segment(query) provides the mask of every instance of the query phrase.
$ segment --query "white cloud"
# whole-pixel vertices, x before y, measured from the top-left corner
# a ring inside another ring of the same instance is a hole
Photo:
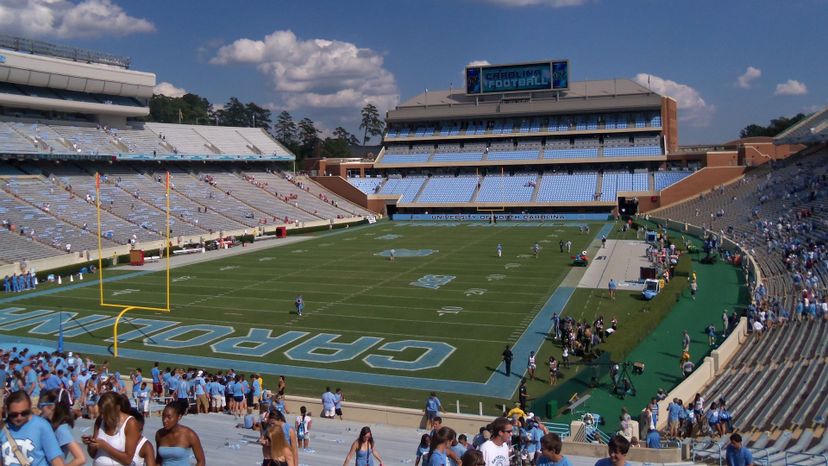
[[[808,93],[807,86],[803,83],[796,80],[790,79],[783,83],[777,84],[774,95],[804,95]]]
[[[545,6],[553,7],[555,8],[579,6],[588,3],[589,0],[483,0],[489,3],[507,7]]]
[[[155,86],[153,90],[153,94],[158,95],[163,95],[169,97],[181,97],[187,93],[186,89],[179,88],[168,82],[161,82]]]
[[[751,89],[751,82],[760,77],[762,73],[761,70],[752,66],[748,66],[744,74],[738,77],[737,82],[737,86],[746,89]]]
[[[698,91],[690,86],[656,76],[644,73],[639,73],[632,79],[643,86],[647,87],[657,93],[673,98],[678,103],[679,119],[694,127],[705,127],[709,125],[715,111],[715,106],[706,102]]]
[[[103,36],[123,36],[135,33],[152,32],[156,27],[148,20],[129,16],[121,7],[110,0],[83,0],[78,3],[68,0],[11,0],[0,3],[0,30],[9,33],[15,33],[35,37],[54,37],[63,39],[80,37],[87,38]]]
[[[272,103],[273,107],[290,111],[298,109],[346,109],[358,119],[358,112],[352,112],[371,102],[378,107],[381,115],[399,102],[399,93],[394,75],[384,68],[384,57],[376,51],[347,42],[323,39],[301,40],[290,30],[278,30],[260,40],[242,38],[220,48],[209,62],[216,65],[253,64],[269,80],[282,101]]]

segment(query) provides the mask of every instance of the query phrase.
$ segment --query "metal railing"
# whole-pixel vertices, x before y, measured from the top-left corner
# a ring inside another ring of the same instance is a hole
[[[828,454],[814,454],[791,452],[785,452],[785,466],[796,466],[802,464],[807,464],[810,466],[818,466],[822,464],[828,465]],[[814,460],[821,460],[821,463],[815,463]]]
[[[84,49],[73,47],[54,44],[47,42],[12,36],[5,34],[0,34],[0,47],[14,51],[60,58],[74,60],[72,61],[95,63],[118,66],[124,68],[129,68],[131,61],[129,57],[120,56]]]

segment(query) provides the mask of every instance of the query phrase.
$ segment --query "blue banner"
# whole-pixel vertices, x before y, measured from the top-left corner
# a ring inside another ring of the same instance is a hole
[[[502,213],[493,215],[497,221],[545,221],[568,220],[593,221],[605,221],[611,218],[607,213],[581,213],[577,214],[573,213],[547,214],[515,214]],[[421,221],[489,221],[491,218],[491,214],[485,213],[477,213],[475,214],[394,214],[392,218],[396,221],[404,221],[408,220]]]

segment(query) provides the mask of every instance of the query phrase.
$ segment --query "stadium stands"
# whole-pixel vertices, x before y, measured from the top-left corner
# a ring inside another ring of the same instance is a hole
[[[598,178],[597,173],[573,173],[572,175],[560,174],[545,174],[541,180],[537,196],[537,202],[573,202],[594,201],[595,197]]]
[[[483,152],[436,152],[431,159],[432,162],[471,162],[483,160]]]
[[[577,158],[593,158],[598,157],[598,148],[577,148],[573,149],[544,149],[543,154],[543,159]]]
[[[658,171],[654,173],[655,185],[655,190],[659,191],[683,179],[691,174],[691,172],[685,171]]]
[[[348,178],[347,181],[361,191],[366,194],[374,194],[378,192],[380,187],[385,180],[382,178]]]
[[[431,155],[432,154],[426,153],[395,154],[390,154],[386,153],[381,159],[382,163],[390,164],[395,163],[423,163],[428,161]]]
[[[286,149],[259,128],[242,128],[196,125],[180,125],[156,123],[136,124],[122,128],[116,128],[75,121],[17,119],[4,117],[0,122],[0,151],[7,153],[33,153],[99,155],[110,155],[126,159],[149,159],[153,157],[175,155],[181,158],[192,156],[217,159],[242,156],[282,160],[286,160],[292,157]]]
[[[660,147],[656,146],[638,146],[634,147],[605,147],[602,154],[606,157],[623,157],[646,156],[656,156],[663,155]]]
[[[511,176],[489,175],[482,178],[481,185],[476,198],[476,202],[483,203],[522,203],[531,202],[538,180],[538,175],[521,175]]]
[[[470,202],[479,181],[479,177],[431,177],[423,187],[420,194],[414,201],[418,203],[463,203]]]
[[[400,203],[407,203],[412,202],[420,190],[426,178],[422,177],[408,177],[404,178],[389,178],[382,186],[379,194],[401,194]]]

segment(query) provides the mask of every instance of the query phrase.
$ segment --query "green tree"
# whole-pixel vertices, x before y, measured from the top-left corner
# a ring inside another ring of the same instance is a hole
[[[363,145],[366,145],[371,136],[381,135],[385,127],[384,123],[380,117],[377,107],[370,103],[361,109],[361,123],[359,127],[360,129],[364,130]]]
[[[316,154],[320,141],[319,136],[320,130],[316,128],[313,121],[306,117],[301,120],[298,124],[298,135],[300,146],[300,152],[303,157],[308,157]]]
[[[800,113],[790,118],[782,116],[771,120],[767,127],[755,124],[751,124],[742,129],[739,134],[740,138],[763,136],[768,137],[774,137],[776,136],[788,128],[798,123],[810,115]]]
[[[249,115],[246,106],[235,97],[230,97],[227,103],[224,107],[216,112],[218,118],[221,125],[225,126],[242,127],[252,126],[252,119]]]
[[[278,116],[273,128],[274,133],[277,140],[287,147],[295,144],[297,140],[297,126],[289,112],[283,110]]]
[[[321,153],[322,157],[337,158],[350,157],[349,143],[346,139],[334,137],[328,137],[322,142]]]
[[[263,108],[252,102],[245,105],[246,112],[250,119],[250,126],[269,129],[272,123],[271,118],[271,111],[267,109]]]
[[[181,97],[177,98],[160,95],[154,95],[150,100],[150,114],[147,119],[151,121],[170,123],[199,124],[207,124],[207,120],[209,115],[210,104],[208,100],[195,94],[189,93]]]
[[[356,136],[352,134],[340,126],[336,128],[333,132],[333,138],[339,140],[345,141],[348,145],[358,145],[359,141]]]

